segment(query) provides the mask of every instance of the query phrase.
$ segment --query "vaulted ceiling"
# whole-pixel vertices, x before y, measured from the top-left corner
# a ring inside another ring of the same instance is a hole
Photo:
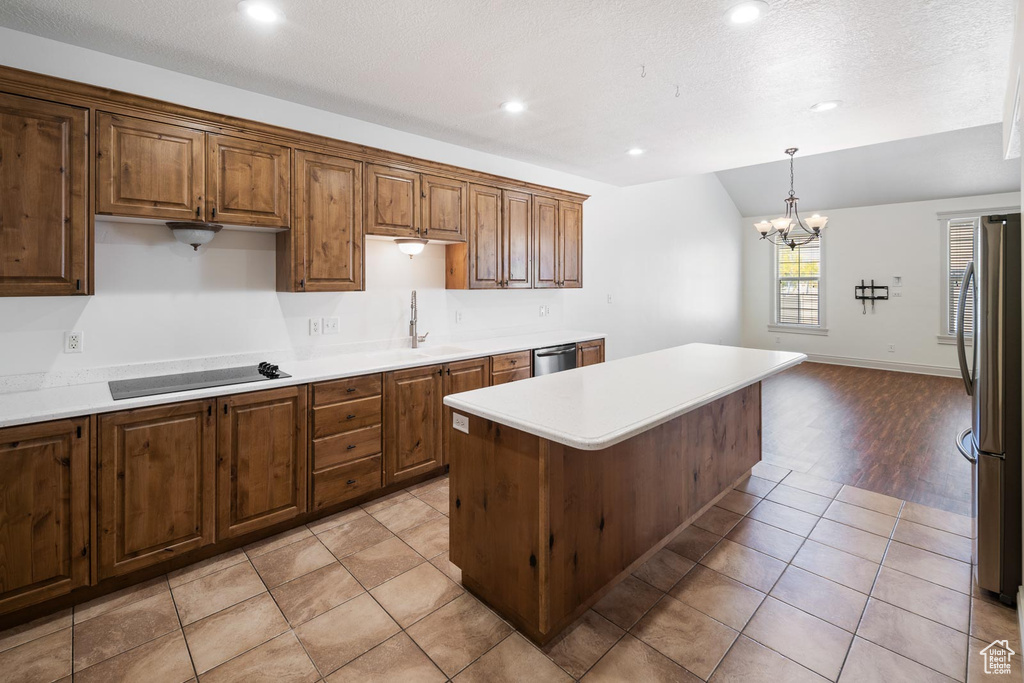
[[[771,0],[768,15],[754,24],[734,27],[723,14],[736,0],[446,0],[273,0],[287,18],[271,27],[256,26],[236,9],[236,0],[6,0],[0,4],[0,25],[466,146],[618,184],[629,184],[780,160],[789,145],[812,154],[999,122],[1014,22],[1012,0]],[[525,100],[529,109],[516,117],[499,110],[499,103],[514,98]],[[845,105],[829,113],[811,113],[812,103],[840,99]],[[648,151],[634,158],[624,152],[634,145]]]

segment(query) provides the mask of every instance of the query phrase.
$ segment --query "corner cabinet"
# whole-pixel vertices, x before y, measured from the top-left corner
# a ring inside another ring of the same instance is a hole
[[[194,550],[214,542],[216,430],[216,419],[213,414],[215,401],[205,400],[123,411],[99,416],[97,498],[98,516],[98,578],[103,579],[126,574]]]
[[[578,202],[561,200],[548,197],[534,196],[534,288],[582,288],[582,204]]]
[[[0,613],[5,613],[65,594],[89,582],[90,569],[89,532],[90,446],[89,417],[0,429],[0,555],[4,558],[0,566]]]
[[[90,272],[91,262],[90,226],[87,197],[88,179],[88,109],[0,93],[0,216],[0,296],[41,296],[91,294]]]
[[[277,291],[358,291],[364,289],[363,270],[363,163],[354,160],[300,150],[295,152],[294,175],[294,218],[291,230],[277,234]]]
[[[385,373],[384,389],[384,486],[439,468],[442,462],[442,432],[441,415],[443,387],[443,365],[433,365]]]
[[[104,112],[97,112],[96,213],[113,215],[174,220],[202,220],[205,216],[206,161],[205,156],[206,133],[181,126]]]
[[[305,385],[228,396],[218,400],[217,451],[217,501],[218,509],[217,540],[236,537],[296,517],[307,510],[307,389]]]

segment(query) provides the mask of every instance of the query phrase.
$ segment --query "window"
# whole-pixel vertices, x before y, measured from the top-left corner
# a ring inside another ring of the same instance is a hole
[[[807,243],[792,249],[784,245],[776,245],[773,252],[773,311],[771,327],[786,331],[802,331],[820,334],[824,332],[822,272],[822,255],[820,238],[816,237]]]
[[[944,241],[945,247],[944,263],[945,262],[944,274],[946,297],[945,303],[943,336],[956,337],[958,304],[966,267],[974,259],[974,236],[980,220],[977,216],[945,219]],[[965,338],[972,337],[974,298],[970,289],[965,302]]]

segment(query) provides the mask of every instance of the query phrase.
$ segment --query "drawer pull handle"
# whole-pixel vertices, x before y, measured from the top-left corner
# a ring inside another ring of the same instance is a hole
[[[351,393],[355,391],[356,390],[355,387],[348,387],[346,390],[347,393]]]
[[[513,365],[517,364],[517,359],[511,359],[511,364]]]
[[[347,450],[351,450],[357,447],[353,444],[349,444],[347,447]]]
[[[352,479],[350,479],[347,481],[347,485],[351,485],[356,483],[356,480]]]
[[[348,414],[346,418],[348,420],[354,419],[357,416],[354,414]]]

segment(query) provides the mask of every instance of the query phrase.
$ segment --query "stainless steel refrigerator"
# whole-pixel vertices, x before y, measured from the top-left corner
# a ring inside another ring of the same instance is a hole
[[[972,398],[972,425],[958,436],[957,447],[972,464],[973,495],[975,576],[980,587],[999,595],[1004,602],[1013,603],[1022,579],[1021,442],[1021,233],[1020,214],[981,217],[974,241],[974,259],[966,269],[958,301],[957,344],[960,366],[967,392]],[[968,296],[973,296],[973,360],[968,362],[963,321]]]

